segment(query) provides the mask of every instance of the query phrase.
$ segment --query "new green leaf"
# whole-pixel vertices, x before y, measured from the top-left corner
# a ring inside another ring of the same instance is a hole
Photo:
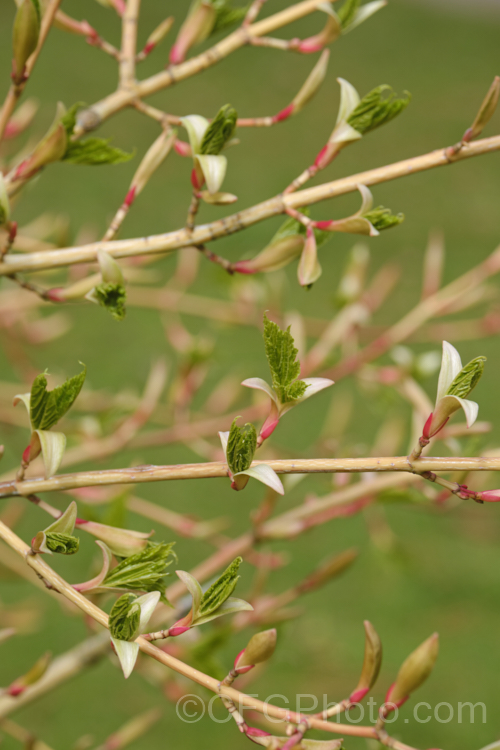
[[[47,532],[45,535],[45,544],[50,551],[57,554],[70,555],[77,553],[79,548],[79,538],[73,536],[69,534],[53,532]]]
[[[305,393],[307,386],[303,381],[297,379],[300,373],[300,364],[296,359],[298,352],[294,345],[294,341],[290,331],[290,325],[286,331],[282,331],[278,326],[264,315],[264,338],[266,355],[271,371],[273,387],[279,398],[281,403],[287,403],[301,398]]]
[[[385,84],[377,87],[367,94],[359,103],[349,116],[346,122],[355,130],[362,135],[388,122],[401,113],[409,104],[411,97],[409,93],[405,92],[406,98],[397,98],[391,86]]]
[[[236,128],[237,114],[234,108],[230,105],[225,105],[219,111],[208,127],[202,139],[200,150],[200,155],[218,155],[233,135]]]
[[[126,558],[115,567],[106,577],[101,585],[107,588],[128,589],[148,592],[159,591],[164,599],[166,569],[175,559],[173,548],[174,543],[150,543],[145,550]]]
[[[33,383],[30,398],[30,417],[33,430],[48,430],[56,424],[70,409],[80,392],[86,377],[86,367],[82,372],[66,381],[60,386],[51,391],[47,391],[47,380],[44,373],[37,376]]]
[[[141,611],[139,604],[136,603],[137,597],[133,594],[127,593],[122,596],[116,601],[111,610],[109,617],[109,629],[112,636],[117,639],[127,641],[133,640],[138,636]]]
[[[450,395],[465,399],[475,387],[482,376],[484,369],[484,364],[486,357],[480,355],[464,366],[454,379],[448,389],[446,395]]]
[[[240,577],[237,574],[242,561],[242,557],[237,557],[228,567],[224,572],[209,588],[203,595],[201,599],[198,611],[196,616],[206,616],[212,614],[221,607],[232,594]]]
[[[95,287],[93,291],[95,297],[100,305],[110,312],[113,318],[119,321],[123,320],[126,314],[126,309],[125,305],[126,299],[126,291],[124,285],[109,282],[105,282]]]
[[[254,457],[257,445],[257,437],[256,430],[253,424],[248,423],[243,427],[237,426],[237,417],[233,422],[230,431],[228,439],[226,456],[228,465],[233,474],[247,470],[250,466]]]
[[[118,148],[111,147],[109,144],[109,139],[89,138],[83,141],[79,141],[69,142],[62,160],[77,164],[95,165],[110,164],[116,164],[128,161],[132,158],[134,154],[129,154]]]
[[[243,20],[250,6],[248,4],[242,7],[232,8],[230,0],[211,0],[212,5],[216,11],[216,16],[215,23],[210,33],[213,34],[232,25],[236,24]]]
[[[365,214],[364,213],[364,218],[368,220],[378,232],[398,225],[404,221],[405,216],[401,213],[394,215],[389,208],[385,208],[380,206],[375,209]]]

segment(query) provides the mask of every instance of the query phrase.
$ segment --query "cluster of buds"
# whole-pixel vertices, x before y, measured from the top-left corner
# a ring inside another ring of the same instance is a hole
[[[238,427],[236,418],[229,432],[218,432],[228,467],[228,473],[231,480],[231,488],[238,491],[245,488],[250,478],[253,478],[269,487],[280,494],[284,495],[284,489],[280,479],[273,469],[266,464],[262,463],[251,467],[257,446],[257,439],[256,430],[253,424],[247,424],[242,428]]]
[[[134,668],[139,651],[139,645],[135,641],[138,636],[145,631],[147,625],[160,599],[160,593],[156,591],[138,597],[131,593],[124,594],[114,603],[109,616],[109,627],[112,643],[119,660],[125,678],[129,677]]]

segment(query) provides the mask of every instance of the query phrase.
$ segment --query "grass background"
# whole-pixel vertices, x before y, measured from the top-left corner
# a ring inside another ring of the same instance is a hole
[[[448,512],[422,512],[420,507],[402,503],[387,507],[387,519],[399,543],[387,554],[373,544],[363,515],[321,526],[292,544],[278,542],[272,547],[292,553],[290,564],[272,576],[272,589],[279,591],[316,566],[326,555],[356,545],[361,553],[355,567],[343,578],[304,600],[304,616],[280,628],[278,649],[271,668],[250,688],[262,698],[277,692],[288,696],[293,707],[296,693],[328,694],[329,700],[341,699],[356,681],[363,650],[362,619],[371,619],[384,640],[385,661],[375,696],[379,701],[405,655],[434,630],[441,632],[441,654],[433,676],[416,698],[431,703],[485,702],[488,722],[464,723],[414,722],[410,703],[392,731],[414,746],[477,749],[500,736],[498,701],[499,641],[498,574],[499,508],[463,504]],[[337,76],[346,77],[362,94],[382,82],[412,93],[412,104],[403,116],[344,153],[325,175],[325,180],[388,163],[456,142],[471,120],[498,67],[499,16],[393,0],[387,9],[333,46],[328,78],[320,93],[300,116],[272,129],[243,131],[240,146],[232,151],[225,188],[239,195],[242,208],[277,193],[309,164],[330,133],[338,105]],[[498,172],[500,158],[497,154],[377,187],[374,200],[406,214],[404,225],[372,242],[372,270],[394,257],[403,265],[404,275],[379,321],[394,320],[418,300],[422,257],[430,228],[443,229],[447,247],[446,279],[450,279],[488,255],[498,242]],[[133,714],[154,704],[163,707],[162,720],[132,748],[240,748],[249,742],[232,728],[206,720],[187,727],[177,719],[173,706],[137,674],[126,683],[107,659],[93,669],[19,713],[16,718],[55,748],[69,748],[80,735],[92,733],[99,742]],[[121,325],[90,305],[72,307],[73,328],[63,339],[28,352],[34,367],[73,375],[78,359],[86,362],[92,387],[141,389],[152,359],[162,354],[175,363],[158,314],[133,308]],[[55,164],[28,190],[14,217],[22,223],[48,210],[69,215],[73,240],[82,225],[92,226],[101,234],[123,197],[138,160],[157,133],[157,125],[134,112],[125,112],[107,122],[99,131],[125,150],[137,149],[138,157],[127,165],[99,169]],[[223,103],[231,102],[244,117],[274,113],[290,102],[314,63],[312,58],[246,48],[202,75],[149,99],[153,104],[176,114],[200,113],[211,117]],[[55,30],[40,60],[28,90],[42,102],[34,127],[41,135],[53,116],[56,102],[96,101],[116,86],[115,63],[80,40]],[[57,602],[5,573],[0,578],[1,608],[28,599],[40,604],[39,630],[0,647],[0,684],[7,684],[47,649],[59,654],[86,636],[81,619],[61,616]],[[121,235],[129,237],[168,231],[182,225],[190,195],[188,161],[172,157],[136,202]],[[251,484],[243,495],[232,494],[227,483],[201,481],[141,488],[141,495],[167,507],[208,517],[230,515],[235,536],[263,494]],[[262,344],[257,330],[236,330],[196,319],[185,319],[188,328],[218,337],[209,384],[213,385],[230,367],[245,376],[266,375]],[[293,267],[279,278],[285,307],[324,317],[332,316],[334,293],[353,238],[332,240],[322,255],[323,275],[311,294],[298,288]],[[273,439],[286,452],[306,455],[322,428],[332,395],[324,393],[289,417]],[[405,409],[397,399],[373,405],[350,383],[341,384],[336,394],[354,392],[356,420],[345,440],[356,450],[370,444],[383,413]],[[483,353],[490,359],[478,393],[482,417],[500,425],[497,376],[500,357],[496,339],[460,345],[464,360]],[[113,14],[90,0],[64,0],[64,11],[85,18],[113,43],[119,44],[119,26]],[[234,260],[263,246],[276,228],[271,221],[218,243],[216,250]],[[105,466],[122,466],[133,460],[158,464],[194,459],[187,447],[170,447],[118,455]],[[143,0],[139,42],[169,13],[181,20],[186,3],[179,0],[162,3]],[[0,67],[7,90],[14,3],[0,0]],[[207,263],[194,288],[207,295],[228,297],[235,282]],[[85,579],[94,545],[85,538],[78,558],[54,562],[72,581]],[[4,470],[15,466],[26,441],[26,432],[6,428]],[[206,544],[178,541],[180,566],[187,569],[209,552]],[[329,478],[309,478],[281,502],[282,509],[301,499],[306,491],[328,492]],[[355,195],[315,208],[314,216],[341,216],[358,205]],[[42,523],[42,513],[30,508],[18,530],[28,540]],[[167,43],[142,66],[140,77],[150,75],[166,62]],[[286,30],[289,35],[314,33],[319,19],[311,17]],[[245,635],[239,635],[223,651],[225,665],[245,644]],[[0,378],[18,381],[20,377],[4,355],[0,360]],[[173,272],[173,259],[158,263],[163,280]],[[242,594],[252,578],[248,565],[241,583]],[[269,4],[269,13],[290,3],[278,0]],[[200,221],[208,220],[216,211],[203,207]],[[346,744],[354,750],[367,746],[355,738]],[[9,750],[18,745],[5,737],[1,746]],[[487,133],[499,131],[498,114]],[[498,444],[498,427],[487,444]],[[151,527],[130,517],[136,528]]]

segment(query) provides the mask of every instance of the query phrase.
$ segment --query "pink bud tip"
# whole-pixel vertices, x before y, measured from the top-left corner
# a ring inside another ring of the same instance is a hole
[[[26,168],[29,162],[28,160],[23,160],[18,166],[14,174],[14,175],[13,179],[16,180],[21,178],[26,170]]]
[[[256,273],[256,271],[248,266],[249,261],[242,260],[244,261],[239,261],[232,265],[233,270],[238,273],[244,274],[248,274],[248,275]]]
[[[323,221],[318,221],[314,223],[314,226],[318,229],[325,231],[329,230],[333,223],[333,221],[331,220],[327,220]]]
[[[500,502],[500,490],[492,490],[490,491],[484,491],[479,493],[482,500],[488,502]]]
[[[386,695],[385,699],[385,703],[383,707],[384,713],[387,714],[391,712],[397,708],[399,708],[409,699],[409,695],[405,697],[399,701],[396,702],[391,700],[391,694],[396,683],[393,683],[389,688]]]
[[[131,187],[126,196],[124,202],[124,206],[130,207],[134,201],[135,199],[136,190],[136,186],[132,186],[134,187]]]
[[[76,526],[80,526],[88,523],[88,520],[83,519],[79,518],[76,518],[75,523]]]
[[[189,144],[185,142],[180,140],[176,140],[174,144],[174,148],[178,155],[185,157],[192,156],[191,148]]]
[[[168,632],[169,636],[175,637],[181,635],[191,629],[190,628],[189,626],[181,626],[175,627],[175,626],[171,628],[170,628]]]
[[[4,138],[7,140],[15,137],[21,132],[19,128],[15,123],[9,122],[6,127],[4,133]]]
[[[31,446],[29,445],[23,452],[22,456],[22,460],[24,464],[29,464],[30,460]]]
[[[150,43],[146,44],[143,50],[143,54],[145,55],[149,55],[152,51],[155,48],[156,44],[155,42],[148,42]]]
[[[430,429],[432,421],[433,415],[433,413],[431,413],[428,418],[425,424],[423,429],[422,436],[426,439],[430,439],[431,435],[430,434]]]
[[[45,296],[49,301],[54,302],[63,302],[64,300],[63,294],[64,289],[62,288],[55,288],[47,290]]]
[[[17,685],[14,683],[6,690],[7,694],[13,697],[16,697],[23,693],[26,689],[26,687],[25,686]]]
[[[194,188],[198,190],[202,188],[204,183],[204,179],[202,177],[202,181],[201,183],[199,182],[197,173],[196,169],[193,169],[191,173],[191,182]]]
[[[18,225],[18,223],[14,221],[15,222],[11,222],[9,234],[9,243],[13,243],[17,235]]]
[[[361,701],[366,695],[369,691],[369,688],[359,688],[361,689],[355,691],[350,695],[349,700],[352,703],[357,703]]]
[[[185,54],[183,49],[175,43],[170,52],[169,59],[170,63],[174,65],[178,64],[184,61]]]
[[[264,441],[265,440],[273,433],[279,422],[279,419],[277,419],[269,424],[265,424],[261,430],[260,435]]]
[[[283,121],[290,117],[293,112],[296,106],[292,103],[282,110],[272,118],[274,124]]]
[[[237,664],[242,655],[244,654],[245,650],[246,649],[244,649],[239,652],[234,661],[234,667],[237,668]]]
[[[325,45],[312,38],[311,39],[307,39],[301,42],[298,47],[298,51],[301,53],[306,54],[314,53],[322,50]]]
[[[315,160],[314,164],[317,168],[318,167],[322,166],[322,160],[328,148],[328,144],[321,149],[321,150],[318,154]]]

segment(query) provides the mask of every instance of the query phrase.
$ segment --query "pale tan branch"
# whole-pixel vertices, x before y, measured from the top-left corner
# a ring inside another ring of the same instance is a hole
[[[120,63],[120,87],[130,90],[134,90],[135,76],[136,49],[138,20],[141,0],[128,0],[122,21],[122,39]]]
[[[156,253],[167,252],[193,245],[202,245],[212,240],[233,234],[266,219],[285,213],[288,208],[298,208],[355,191],[359,184],[371,186],[468,158],[500,150],[500,135],[477,141],[463,148],[453,160],[446,156],[446,150],[442,149],[420,156],[398,162],[283,196],[277,196],[238,213],[205,225],[200,225],[191,232],[185,228],[161,235],[103,243],[99,242],[83,246],[25,254],[21,257],[9,254],[0,265],[0,275],[10,275],[14,273],[27,272],[50,268],[63,267],[96,260],[98,251],[104,249],[116,258],[150,255]]]
[[[160,466],[147,465],[130,468],[81,472],[55,476],[48,479],[37,478],[0,483],[0,498],[15,496],[25,496],[51,491],[69,490],[83,487],[116,485],[178,480],[228,477],[228,466],[222,462]],[[443,471],[500,471],[500,457],[424,457],[413,465],[405,455],[400,457],[317,459],[307,459],[254,461],[252,466],[266,464],[279,474],[350,473],[375,472],[406,472],[415,473]]]

